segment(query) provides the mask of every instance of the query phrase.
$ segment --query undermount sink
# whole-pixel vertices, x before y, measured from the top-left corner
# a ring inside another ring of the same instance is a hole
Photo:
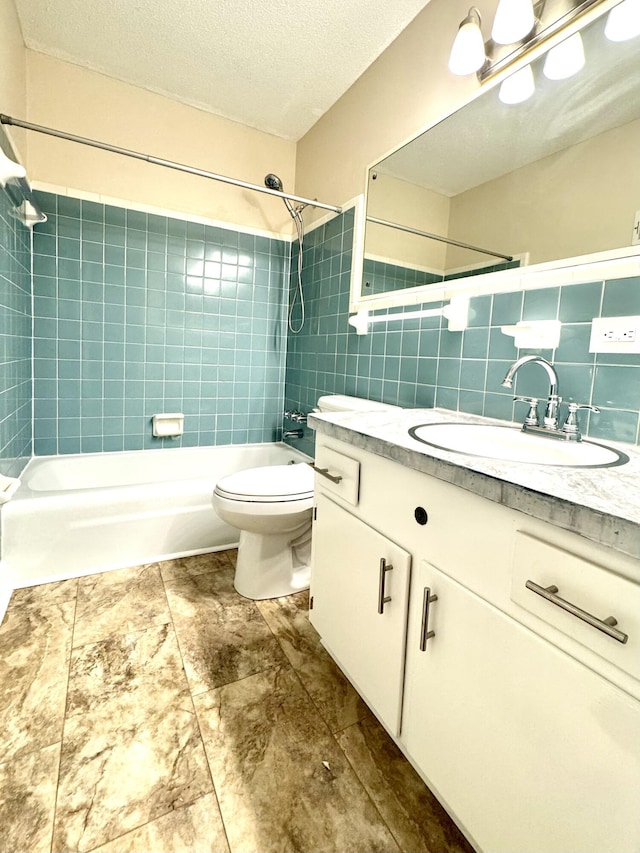
[[[415,426],[409,429],[409,434],[418,441],[442,450],[497,460],[532,464],[594,468],[619,466],[629,461],[629,457],[616,449],[590,441],[572,441],[533,435],[511,426],[464,423],[433,423]]]

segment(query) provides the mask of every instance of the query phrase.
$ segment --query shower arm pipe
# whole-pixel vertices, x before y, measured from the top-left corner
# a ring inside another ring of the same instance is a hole
[[[0,113],[0,124],[13,126],[96,148],[112,153],[118,154],[147,162],[151,164],[161,166],[255,191],[307,205],[332,211],[336,213],[342,213],[342,207],[324,203],[261,186],[161,158],[91,139],[50,128],[11,117]]]
[[[462,248],[468,249],[503,259],[510,262],[514,259],[513,256],[507,255],[445,237],[388,221],[373,217],[367,216],[366,221],[392,228],[419,236],[436,240],[451,245]]]

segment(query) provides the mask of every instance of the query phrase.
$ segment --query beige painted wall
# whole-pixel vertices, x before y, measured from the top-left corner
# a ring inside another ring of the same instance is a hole
[[[630,245],[635,212],[640,205],[640,173],[635,165],[640,149],[640,120],[636,120],[534,163],[461,194],[451,200],[450,237],[513,254],[530,252],[529,263],[533,264],[592,253]],[[447,255],[447,270],[470,263],[469,255],[452,248]]]
[[[368,215],[431,233],[447,235],[449,226],[450,199],[445,196],[387,175],[377,173],[377,178],[369,184]],[[365,233],[365,255],[435,272],[442,272],[445,266],[446,254],[446,244],[420,237],[385,226],[367,222]]]
[[[460,78],[450,74],[447,67],[449,52],[460,21],[468,14],[469,0],[432,0],[429,4],[341,98],[298,143],[296,179],[296,189],[300,194],[338,205],[364,191],[366,167],[379,160],[397,146],[452,110],[479,88],[475,76]],[[498,0],[483,0],[482,13],[487,36]]]
[[[282,178],[285,188],[293,190],[295,170],[295,143],[271,135],[43,54],[27,50],[27,116],[29,121],[260,185],[266,173],[274,172]],[[30,180],[234,224],[266,231],[291,234],[291,221],[280,199],[38,134],[29,131],[28,171]]]
[[[26,51],[13,0],[0,0],[0,112],[10,115],[23,116],[26,111]],[[27,157],[26,134],[22,131],[5,127],[5,131],[12,141],[22,161],[26,163]]]

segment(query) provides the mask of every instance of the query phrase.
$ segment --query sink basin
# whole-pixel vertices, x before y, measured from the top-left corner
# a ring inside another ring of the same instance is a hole
[[[629,461],[628,456],[613,448],[590,441],[571,441],[533,435],[514,427],[506,426],[463,423],[433,423],[415,426],[409,430],[409,434],[418,441],[442,450],[496,460],[526,463],[530,464],[596,468],[622,465]]]

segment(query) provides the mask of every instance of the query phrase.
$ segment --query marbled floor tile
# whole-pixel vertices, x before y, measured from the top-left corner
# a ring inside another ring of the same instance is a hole
[[[0,850],[4,853],[49,853],[52,833],[60,751],[61,744],[57,743],[30,754],[20,756],[0,765]]]
[[[213,789],[190,694],[187,689],[173,626],[165,624],[81,647],[74,652],[71,663],[67,712],[64,729],[53,851],[88,851],[192,801]]]
[[[37,750],[60,740],[62,731],[75,606],[75,601],[65,601],[44,606],[30,605],[9,610],[0,629],[0,752],[0,763],[18,754]]]
[[[229,569],[232,565],[228,551],[215,552],[190,556],[172,560],[162,561],[158,563],[163,580],[168,581],[184,577],[188,577],[220,569]]]
[[[308,591],[285,597],[257,602],[263,616],[280,643],[289,661],[296,671],[327,725],[334,732],[353,724],[369,713],[367,706],[322,645],[319,635],[309,621],[308,610]]]
[[[231,850],[235,853],[298,853],[312,851],[355,853],[393,852],[399,850],[382,819],[291,668],[287,666],[272,669],[194,697],[198,717]]]
[[[337,738],[348,759],[386,822],[404,853],[474,853],[472,848],[435,797],[423,782],[373,715],[369,714],[365,720],[338,733]]]
[[[233,587],[233,569],[220,570],[167,582],[166,591],[190,686],[194,694],[240,679],[285,661],[284,655],[277,641],[263,619],[254,602],[239,595]]]
[[[61,602],[75,600],[77,594],[78,582],[77,578],[17,589],[13,591],[8,610],[30,606],[43,606],[47,604],[57,604]]]
[[[169,622],[170,618],[163,584],[157,563],[87,576],[79,579],[76,619],[74,634],[74,647],[101,640],[112,634],[122,634],[134,631],[151,625]]]
[[[92,853],[141,853],[146,850],[155,853],[228,853],[229,850],[215,794],[211,793],[186,806],[174,810],[141,827],[126,834],[92,851]]]

